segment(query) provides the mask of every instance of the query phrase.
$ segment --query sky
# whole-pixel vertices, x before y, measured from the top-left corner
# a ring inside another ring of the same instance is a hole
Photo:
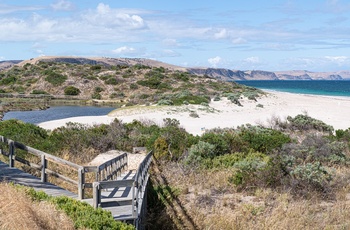
[[[62,56],[147,58],[185,67],[206,67],[225,68],[237,70],[255,70],[278,71],[289,70],[332,71],[350,70],[350,0],[271,0],[267,1],[257,0],[178,0],[174,1],[154,0],[71,0],[0,0],[0,60],[21,60],[44,56]]]

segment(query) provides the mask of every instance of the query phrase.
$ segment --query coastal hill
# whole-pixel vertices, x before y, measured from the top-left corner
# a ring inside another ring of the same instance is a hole
[[[248,98],[253,99],[261,93],[256,89],[238,84],[234,82],[229,82],[203,75],[192,74],[185,68],[147,59],[134,58],[130,59],[122,58],[93,58],[71,57],[42,57],[18,62],[13,62],[10,68],[11,62],[7,62],[6,68],[0,71],[0,94],[7,96],[21,95],[25,94],[31,97],[37,97],[34,95],[47,95],[47,98],[63,99],[96,100],[102,100],[114,103],[120,103],[128,105],[145,104],[157,104],[174,105],[186,103],[195,104],[208,103],[210,98],[229,96],[231,100],[238,104],[238,100],[242,95]]]
[[[18,60],[0,61],[0,70],[8,69],[15,65],[23,66],[28,63],[31,64],[35,64],[39,62],[61,62],[75,64],[106,65],[104,66],[122,65],[126,65],[130,66],[138,64],[154,67],[161,67],[172,70],[187,71],[192,74],[213,77],[225,81],[256,80],[350,80],[350,71],[326,72],[313,72],[305,70],[275,71],[277,72],[258,70],[234,70],[222,68],[198,68],[192,67],[188,68],[177,66],[154,60],[141,58],[114,58],[102,57],[88,58],[69,56],[57,57],[59,56],[42,56],[44,57],[33,58],[29,60]]]

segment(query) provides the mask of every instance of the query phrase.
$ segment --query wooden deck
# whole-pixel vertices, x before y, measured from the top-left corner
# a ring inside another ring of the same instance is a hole
[[[26,186],[31,187],[37,191],[42,191],[49,195],[54,196],[65,196],[70,197],[76,199],[78,198],[77,194],[68,191],[60,187],[50,183],[46,182],[45,183],[41,182],[41,179],[30,174],[24,172],[16,168],[10,168],[9,165],[4,163],[0,161],[0,181],[11,182],[15,184],[23,185]]]
[[[114,219],[117,220],[133,220],[132,209],[133,209],[132,202],[133,197],[132,194],[132,189],[134,188],[128,186],[126,187],[118,187],[107,189],[101,190],[101,202],[99,206],[103,209],[111,212]],[[122,174],[118,179],[117,177],[117,181],[128,180],[135,178],[135,171],[130,171]],[[84,199],[83,201],[93,205],[93,198],[89,199]]]

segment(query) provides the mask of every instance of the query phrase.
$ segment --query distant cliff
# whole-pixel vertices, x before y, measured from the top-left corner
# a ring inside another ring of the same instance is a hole
[[[219,79],[227,81],[253,80],[350,80],[350,71],[328,72],[312,72],[304,70],[284,71],[279,71],[275,72],[258,70],[252,70],[246,71],[225,69],[221,68],[187,68],[188,71],[193,74],[201,75],[205,75]]]

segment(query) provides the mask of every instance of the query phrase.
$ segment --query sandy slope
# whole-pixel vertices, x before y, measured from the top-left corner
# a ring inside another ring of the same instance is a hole
[[[284,120],[288,115],[293,116],[306,113],[313,118],[319,119],[332,126],[336,129],[346,129],[350,127],[350,97],[331,97],[295,94],[278,92],[269,92],[269,94],[260,98],[257,102],[245,99],[240,101],[243,106],[241,107],[234,104],[224,98],[220,101],[210,103],[210,107],[189,105],[176,107],[165,106],[165,107],[156,106],[125,108],[116,110],[105,116],[83,117],[77,117],[45,122],[38,125],[46,129],[53,129],[66,124],[66,122],[78,122],[86,124],[90,124],[109,123],[116,118],[125,122],[130,122],[135,119],[140,120],[151,120],[161,125],[164,118],[174,118],[180,121],[181,126],[185,128],[188,132],[201,135],[205,129],[209,129],[217,127],[236,127],[240,125],[248,123],[253,124],[267,124],[272,117],[279,117]],[[197,112],[200,118],[195,118],[189,115]],[[256,106],[259,104],[263,105],[263,109]]]

